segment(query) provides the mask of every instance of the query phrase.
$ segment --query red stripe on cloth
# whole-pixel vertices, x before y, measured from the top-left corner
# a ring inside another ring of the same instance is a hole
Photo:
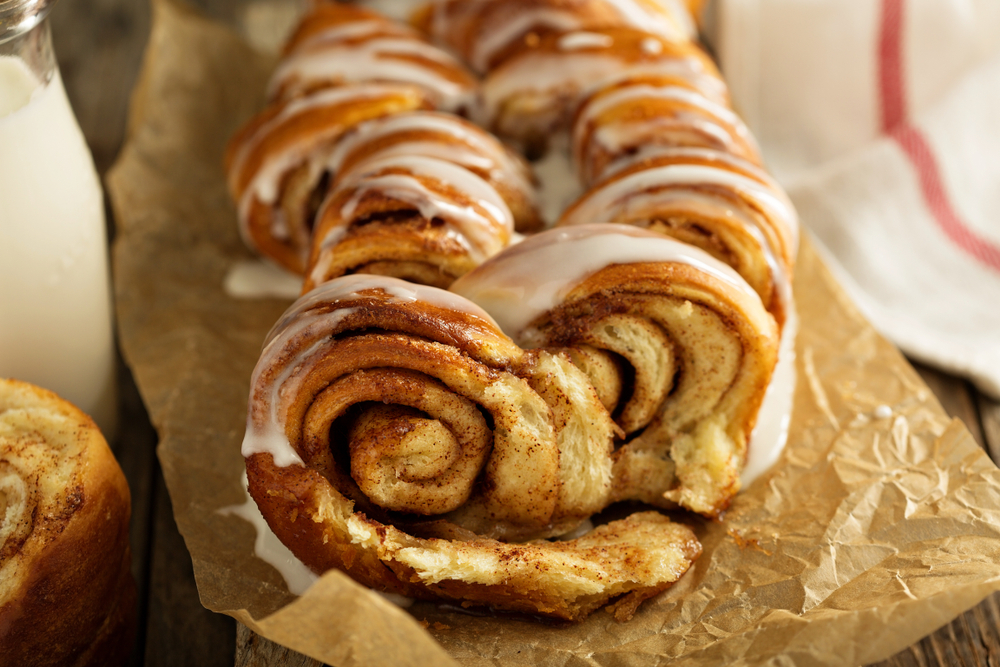
[[[881,128],[883,133],[888,133],[907,120],[906,99],[902,66],[902,44],[903,0],[882,0],[881,27],[878,46],[878,70],[880,89],[881,119]]]
[[[915,169],[923,198],[935,222],[945,235],[960,248],[988,267],[1000,272],[1000,247],[978,234],[966,225],[953,206],[946,190],[938,163],[931,146],[922,132],[909,121],[906,97],[902,38],[905,0],[882,0],[878,53],[879,98],[881,110],[881,129],[898,143]]]
[[[943,185],[936,159],[930,145],[922,133],[910,124],[898,127],[892,136],[904,151],[916,170],[924,199],[938,225],[950,240],[982,263],[1000,272],[1000,248],[984,238],[979,236],[965,224],[953,207]]]

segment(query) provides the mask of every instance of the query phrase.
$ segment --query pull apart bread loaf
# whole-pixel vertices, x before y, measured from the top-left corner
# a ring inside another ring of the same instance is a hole
[[[130,650],[135,629],[136,587],[130,571],[129,537],[130,495],[124,476],[93,420],[54,394],[22,382],[0,379],[0,665],[114,666],[123,664]]]
[[[252,378],[244,445],[249,489],[269,525],[298,558],[319,574],[335,567],[371,587],[412,597],[576,620],[605,605],[621,619],[681,577],[702,550],[692,530],[661,512],[675,509],[718,520],[737,491],[751,433],[776,361],[780,331],[789,313],[798,221],[786,196],[764,171],[754,139],[728,105],[726,88],[710,59],[698,48],[686,3],[651,0],[437,0],[419,9],[408,27],[358,7],[319,0],[303,19],[271,84],[273,103],[235,135],[226,156],[231,188],[249,246],[305,277],[303,295],[272,329]],[[586,192],[545,232],[531,166],[512,147],[534,154],[555,150],[561,133]]]

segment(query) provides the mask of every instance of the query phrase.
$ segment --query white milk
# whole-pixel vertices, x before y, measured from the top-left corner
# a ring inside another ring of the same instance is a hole
[[[19,58],[0,57],[0,376],[21,379],[50,389],[91,415],[110,439],[115,422],[114,352],[105,220],[101,187],[88,148],[68,102],[58,70],[44,87]]]

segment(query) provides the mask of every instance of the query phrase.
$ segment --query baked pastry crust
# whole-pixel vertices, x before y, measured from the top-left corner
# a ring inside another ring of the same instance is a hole
[[[130,495],[124,476],[94,422],[82,412],[50,392],[20,381],[0,379],[0,665],[102,666],[123,664],[130,651],[135,632],[136,590],[130,567],[129,535]]]

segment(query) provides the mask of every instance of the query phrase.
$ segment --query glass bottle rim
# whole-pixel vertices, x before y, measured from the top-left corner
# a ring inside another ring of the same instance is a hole
[[[32,29],[44,20],[56,0],[0,0],[0,43],[5,42]]]

